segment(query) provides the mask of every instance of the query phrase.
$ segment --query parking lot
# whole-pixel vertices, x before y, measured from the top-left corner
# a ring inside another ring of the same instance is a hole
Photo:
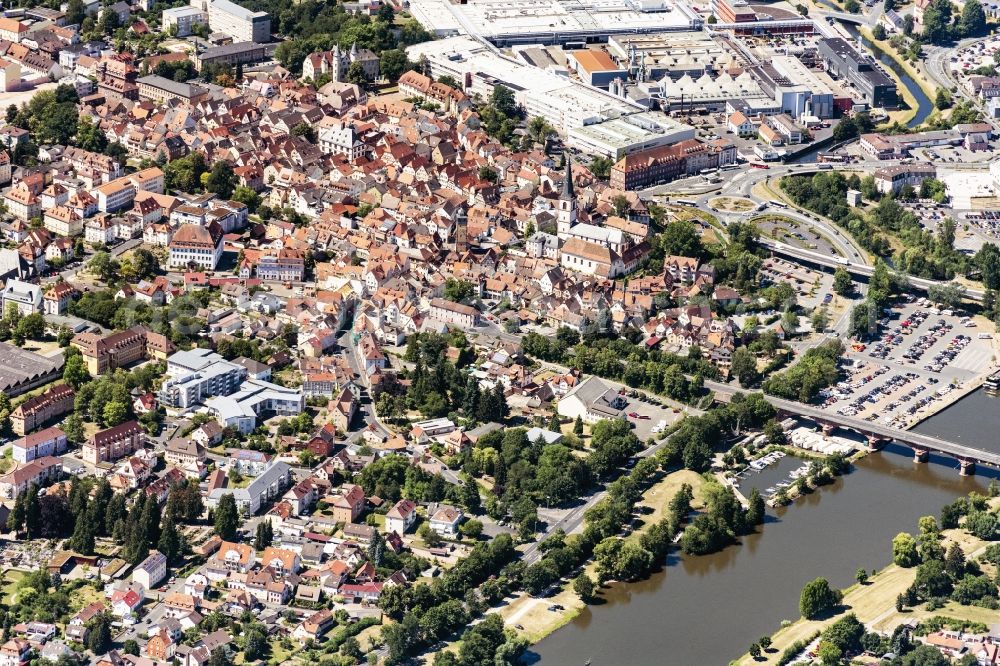
[[[833,299],[832,293],[833,277],[832,273],[824,273],[778,257],[772,257],[764,260],[760,271],[762,284],[768,284],[789,283],[795,290],[797,303],[805,312],[821,305],[829,305]]]
[[[848,352],[847,378],[821,394],[825,407],[839,414],[901,427],[942,406],[950,393],[994,368],[995,345],[992,334],[963,313],[937,309],[922,299],[895,308],[879,322],[878,336],[867,342],[855,344]]]
[[[633,431],[640,440],[644,442],[652,435],[656,435],[666,427],[672,424],[682,416],[683,411],[663,404],[659,404],[660,398],[646,395],[637,391],[629,391],[624,415],[634,427]]]

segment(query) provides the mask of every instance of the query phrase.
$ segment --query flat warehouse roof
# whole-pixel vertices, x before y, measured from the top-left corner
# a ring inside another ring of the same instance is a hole
[[[6,391],[10,388],[57,370],[62,364],[62,358],[48,358],[22,349],[9,344],[0,342],[0,391]]]

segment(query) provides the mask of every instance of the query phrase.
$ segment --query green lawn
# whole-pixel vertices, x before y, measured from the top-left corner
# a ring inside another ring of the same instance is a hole
[[[23,578],[25,574],[19,571],[9,570],[3,573],[2,582],[0,586],[0,593],[6,605],[13,605],[13,596],[17,583]]]

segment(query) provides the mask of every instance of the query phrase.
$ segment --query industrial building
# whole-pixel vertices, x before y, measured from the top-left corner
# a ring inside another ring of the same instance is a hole
[[[823,38],[818,41],[818,54],[830,74],[845,80],[859,93],[870,107],[895,108],[900,104],[895,82],[877,66],[870,56],[861,54],[843,38]]]
[[[608,41],[608,52],[620,62],[627,63],[637,80],[657,80],[668,77],[674,80],[686,75],[696,78],[708,73],[725,71],[738,62],[736,55],[726,48],[724,40],[716,39],[704,32],[670,32],[654,34],[632,34],[611,36]]]
[[[611,35],[627,33],[651,33],[678,30],[697,30],[703,27],[703,17],[684,3],[671,0],[594,0],[585,4],[571,0],[553,0],[546,2],[535,0],[511,0],[501,3],[491,0],[467,0],[461,3],[452,3],[447,0],[412,0],[409,8],[414,17],[429,31],[438,37],[448,37],[463,34],[475,35],[487,39],[499,47],[520,44],[585,44],[604,40]]]
[[[52,381],[58,377],[63,363],[63,357],[59,355],[50,358],[24,350],[0,341],[0,391],[11,397],[16,396]]]
[[[695,137],[695,128],[677,121],[660,112],[643,112],[571,129],[568,133],[570,145],[586,153],[611,157],[616,160],[627,154],[672,144]]]
[[[596,87],[607,88],[615,79],[623,80],[628,78],[628,72],[619,65],[604,51],[597,49],[581,49],[567,52],[567,62],[573,69],[579,78],[586,84]]]
[[[426,56],[430,75],[437,79],[446,74],[462,83],[467,96],[477,94],[484,99],[488,98],[496,85],[501,84],[512,90],[518,103],[524,108],[528,117],[539,116],[544,118],[559,132],[565,135],[571,129],[645,111],[645,107],[607,92],[522,63],[502,55],[470,37],[454,37],[409,46],[406,53],[413,63]]]
[[[769,94],[779,109],[797,119],[810,115],[820,118],[831,118],[834,114],[834,96],[829,87],[824,84],[799,60],[792,56],[775,55],[769,62],[761,63],[750,70],[762,89]]]

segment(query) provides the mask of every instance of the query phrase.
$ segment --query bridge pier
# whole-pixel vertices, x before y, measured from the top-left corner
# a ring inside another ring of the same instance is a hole
[[[928,456],[928,452],[926,449],[922,449],[914,447],[913,449],[914,453],[914,463],[923,463],[927,462]]]
[[[960,476],[969,476],[975,474],[975,462],[971,460],[960,460]]]
[[[824,437],[829,437],[834,431],[836,427],[834,424],[827,423],[821,422],[820,424],[822,432]]]
[[[885,446],[887,439],[878,435],[871,434],[867,435],[868,449],[869,452],[876,452],[881,450]]]

